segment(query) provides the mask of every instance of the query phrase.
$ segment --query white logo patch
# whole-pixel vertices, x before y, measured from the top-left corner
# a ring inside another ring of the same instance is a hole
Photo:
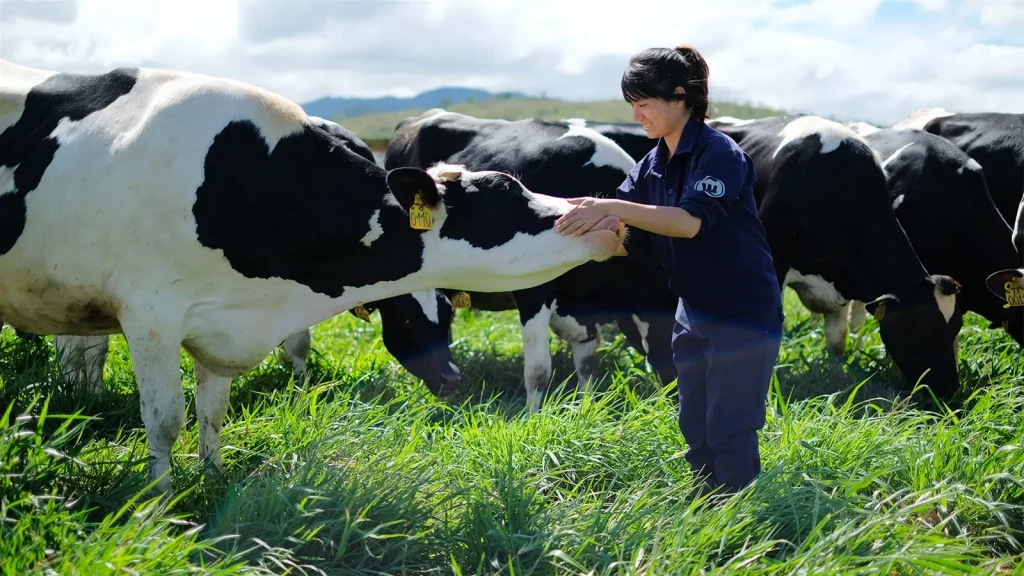
[[[703,192],[709,196],[715,198],[722,197],[725,193],[725,187],[722,181],[712,177],[708,176],[695,183],[695,189],[700,192]]]

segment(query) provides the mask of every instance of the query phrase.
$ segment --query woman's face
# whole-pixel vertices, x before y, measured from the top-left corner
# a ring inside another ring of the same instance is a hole
[[[682,129],[687,119],[687,110],[684,101],[668,101],[656,98],[647,98],[632,103],[632,119],[643,127],[648,138],[655,139],[664,137]]]

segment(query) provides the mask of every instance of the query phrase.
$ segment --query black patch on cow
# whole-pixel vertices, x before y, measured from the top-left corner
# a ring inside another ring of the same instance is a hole
[[[511,241],[517,233],[535,235],[552,230],[559,216],[554,214],[537,218],[536,210],[522,193],[522,187],[508,175],[496,173],[475,177],[471,183],[478,191],[466,191],[462,181],[445,182],[445,200],[448,212],[448,217],[439,232],[441,238],[465,240],[475,247],[483,249],[491,249]],[[497,202],[498,194],[511,201]]]
[[[206,155],[204,183],[199,187],[193,211],[198,239],[205,247],[222,250],[233,269],[249,278],[281,278],[295,281],[329,297],[341,297],[345,286],[357,287],[403,278],[422,267],[423,246],[419,231],[409,227],[407,212],[384,199],[390,197],[384,170],[326,136],[323,131],[310,127],[281,139],[272,152],[255,124],[249,121],[233,121],[216,136]],[[370,220],[375,210],[380,210],[379,223],[385,232],[368,247],[359,241],[370,229]]]
[[[61,73],[51,76],[27,92],[24,111],[18,121],[0,134],[0,168],[14,168],[14,191],[0,197],[0,254],[5,254],[13,248],[24,229],[27,215],[26,198],[38,185],[60,146],[58,140],[51,135],[61,120],[78,121],[113,104],[117,99],[131,91],[138,79],[138,70],[134,68],[119,68],[100,75],[67,74]]]

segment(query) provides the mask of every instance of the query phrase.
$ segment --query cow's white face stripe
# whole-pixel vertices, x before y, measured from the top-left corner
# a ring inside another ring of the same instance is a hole
[[[439,324],[439,318],[436,293],[435,290],[430,290],[426,291],[420,291],[411,293],[412,297],[418,302],[424,314],[429,321],[435,324]]]
[[[946,295],[941,293],[940,288],[936,287],[934,290],[934,295],[939,309],[947,323],[951,320],[955,310],[956,300],[956,294]]]

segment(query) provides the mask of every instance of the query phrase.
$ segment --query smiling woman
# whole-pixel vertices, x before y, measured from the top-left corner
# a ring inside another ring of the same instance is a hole
[[[678,375],[679,426],[690,448],[685,456],[707,490],[736,491],[751,482],[761,471],[757,432],[764,424],[768,385],[780,347],[783,315],[780,288],[753,195],[756,174],[749,157],[732,139],[704,123],[708,109],[708,65],[698,51],[690,46],[648,49],[632,57],[620,83],[623,97],[633,107],[633,117],[658,144],[632,169],[618,191],[618,199],[579,198],[572,201],[576,206],[555,225],[561,234],[583,234],[604,217],[616,216],[633,231],[624,249],[633,255],[649,242],[657,243],[664,268],[669,271],[669,285],[679,298],[671,344]]]

